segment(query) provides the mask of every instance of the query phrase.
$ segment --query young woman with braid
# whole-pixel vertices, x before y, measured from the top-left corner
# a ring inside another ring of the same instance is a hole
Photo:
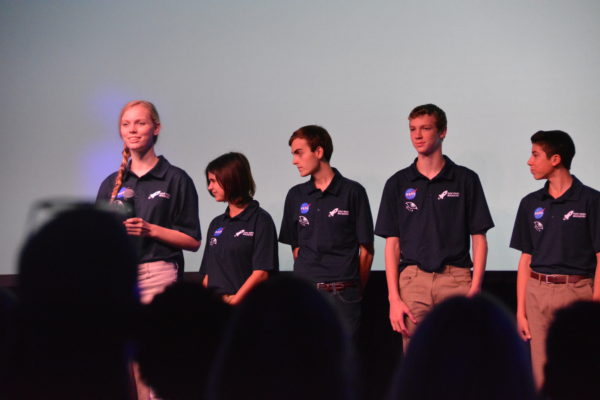
[[[119,121],[120,135],[124,145],[122,162],[119,170],[104,180],[100,187],[97,199],[117,203],[127,202],[132,209],[129,217],[123,221],[128,234],[138,241],[139,258],[138,277],[141,301],[147,303],[183,272],[183,250],[197,251],[200,245],[201,234],[198,213],[198,199],[196,190],[192,180],[185,171],[172,165],[162,156],[157,156],[154,147],[161,129],[161,125],[158,113],[154,105],[150,102],[137,100],[127,103],[121,111]]]
[[[125,204],[130,208],[127,217],[123,222],[127,232],[137,246],[139,258],[138,267],[138,285],[141,303],[150,303],[153,297],[164,290],[166,286],[176,281],[183,272],[183,250],[197,251],[200,245],[201,234],[198,213],[198,196],[192,180],[185,171],[172,165],[162,156],[157,156],[154,147],[161,129],[160,118],[154,105],[146,101],[136,100],[126,104],[121,111],[119,119],[119,131],[124,144],[122,161],[119,170],[103,180],[98,193],[97,202],[108,201],[112,204]],[[135,364],[134,373],[139,400],[152,398],[153,394],[141,381]]]

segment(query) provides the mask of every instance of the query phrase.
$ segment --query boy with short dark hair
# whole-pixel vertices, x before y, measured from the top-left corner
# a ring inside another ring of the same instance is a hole
[[[286,198],[279,239],[280,242],[291,245],[294,258],[294,274],[314,284],[316,288],[330,296],[343,321],[353,335],[356,335],[359,325],[361,310],[362,291],[367,281],[373,258],[373,223],[368,199],[365,189],[358,183],[344,177],[334,168],[330,167],[330,160],[333,149],[332,141],[328,132],[321,126],[309,125],[296,130],[289,139],[294,164],[302,177],[310,176],[310,181],[291,187]]]
[[[524,197],[521,201],[514,226],[510,246],[522,252],[519,262],[517,280],[517,322],[520,335],[526,340],[530,340],[531,353],[534,376],[539,388],[543,383],[543,370],[546,358],[545,349],[547,330],[556,310],[578,300],[600,300],[599,282],[600,250],[600,193],[584,185],[569,171],[575,152],[574,142],[566,132],[556,130],[536,132],[531,138],[532,150],[528,164],[535,180],[547,179],[543,188]]]

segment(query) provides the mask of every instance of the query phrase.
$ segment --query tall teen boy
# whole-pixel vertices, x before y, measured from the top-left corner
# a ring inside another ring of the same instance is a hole
[[[487,246],[486,231],[494,226],[478,176],[470,169],[457,165],[442,153],[442,145],[447,133],[447,119],[444,111],[431,103],[414,108],[409,116],[410,139],[418,155],[412,165],[393,175],[385,184],[374,233],[385,238],[385,264],[390,308],[389,315],[392,328],[403,335],[404,347],[408,345],[409,339],[416,326],[433,306],[452,296],[459,295],[473,296],[480,291],[487,258]],[[473,261],[469,252],[471,242],[473,249]]]

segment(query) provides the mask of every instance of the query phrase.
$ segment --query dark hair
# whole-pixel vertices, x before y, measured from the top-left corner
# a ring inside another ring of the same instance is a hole
[[[305,139],[313,152],[320,146],[324,152],[323,160],[327,162],[330,162],[333,150],[333,145],[331,137],[326,129],[317,125],[307,125],[296,130],[291,136],[288,142],[290,146],[295,139]]]
[[[532,400],[535,396],[533,379],[527,351],[524,343],[518,335],[515,324],[510,314],[494,300],[486,296],[479,295],[472,298],[460,297],[453,297],[434,307],[417,328],[408,346],[406,354],[392,380],[390,399],[432,400],[436,399],[455,400],[483,399],[490,400]]]
[[[597,339],[600,334],[600,303],[593,301],[577,301],[568,306],[557,311],[549,328],[546,344],[547,360],[544,371],[545,375],[543,393],[547,399],[555,400],[572,399],[584,400],[597,398],[600,387],[600,381],[597,377],[597,373],[600,367],[600,350],[597,344]]]
[[[441,133],[447,129],[447,120],[445,112],[437,106],[433,104],[424,104],[426,105],[421,105],[414,108],[409,115],[408,119],[411,120],[418,117],[425,115],[430,115],[435,117],[436,121],[436,126]]]
[[[137,285],[137,257],[122,223],[112,213],[96,210],[90,205],[60,213],[28,238],[20,254],[17,296],[18,340],[8,356],[11,369],[6,390],[0,388],[2,398],[15,399],[45,398],[49,399],[92,398],[128,399],[130,391],[129,371],[128,367],[133,335],[140,306]]]
[[[566,132],[558,130],[554,130],[550,131],[539,131],[531,136],[531,143],[540,145],[542,147],[548,158],[556,154],[558,154],[561,158],[561,162],[566,169],[570,170],[572,160],[575,154],[575,146],[573,141],[569,135]]]
[[[234,311],[231,322],[225,333],[211,371],[207,393],[207,400],[223,400],[244,398],[269,400],[274,399],[308,399],[351,400],[355,398],[356,382],[355,358],[349,337],[331,304],[313,285],[294,277],[277,276],[259,284]],[[265,377],[265,371],[269,372],[269,379],[255,383]]]
[[[213,173],[217,181],[224,191],[226,201],[235,204],[243,204],[249,202],[253,198],[255,191],[255,183],[252,176],[250,165],[247,158],[241,153],[233,152],[229,152],[218,157],[209,163],[205,170],[207,185],[209,184],[208,173]]]
[[[165,291],[156,295],[150,304],[146,306],[143,321],[144,329],[140,329],[140,337],[137,358],[143,380],[148,383],[161,399],[202,399],[212,363],[229,319],[231,308],[210,290],[196,283],[179,281],[168,286]]]

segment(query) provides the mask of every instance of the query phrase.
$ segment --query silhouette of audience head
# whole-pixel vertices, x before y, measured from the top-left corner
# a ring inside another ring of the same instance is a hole
[[[249,398],[256,399],[303,399],[354,399],[355,368],[348,337],[331,305],[316,289],[306,282],[291,277],[277,276],[258,285],[236,309],[221,347],[209,383],[208,398],[212,400]]]
[[[19,398],[108,398],[119,399],[129,397],[128,355],[130,334],[129,325],[138,310],[139,304],[136,282],[137,275],[136,258],[124,228],[112,214],[97,210],[90,206],[80,206],[59,214],[27,239],[20,256],[17,294],[19,299],[18,316],[20,339],[15,351],[15,387]]]
[[[140,346],[137,357],[142,377],[161,399],[170,400],[204,399],[206,384],[211,366],[228,321],[231,307],[224,303],[210,291],[198,284],[185,282],[178,282],[167,287],[165,291],[155,296],[152,302],[144,308],[144,325],[145,329],[141,330]]]
[[[71,312],[77,309],[96,312],[101,312],[102,316],[114,317],[115,312],[132,309],[139,303],[136,284],[137,274],[136,259],[129,239],[120,222],[110,213],[97,210],[90,205],[78,207],[61,213],[30,236],[22,250],[19,264],[18,295],[23,306],[27,311],[58,312]],[[89,316],[89,320],[98,322],[98,316]]]
[[[575,399],[579,400],[596,399],[600,396],[600,380],[598,376],[600,369],[600,348],[597,341],[600,336],[600,303],[589,301],[580,301],[557,311],[549,329],[546,343],[547,353],[547,362],[545,366],[545,380],[543,392],[547,398],[552,400]]]
[[[515,400],[535,398],[535,390],[528,355],[524,344],[518,336],[514,322],[507,312],[494,301],[482,295],[472,298],[454,297],[436,306],[417,328],[408,347],[407,352],[393,378],[390,393],[390,399],[431,400],[510,399]]]

